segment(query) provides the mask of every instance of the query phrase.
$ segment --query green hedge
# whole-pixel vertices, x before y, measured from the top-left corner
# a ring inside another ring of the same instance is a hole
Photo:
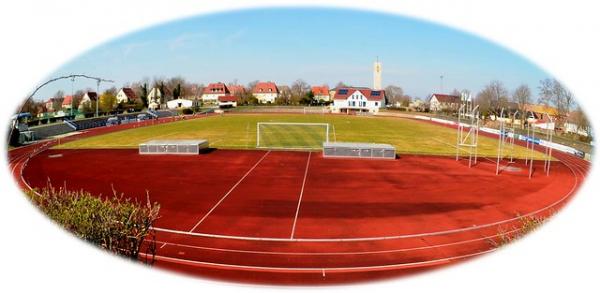
[[[146,262],[153,262],[155,253],[155,244],[154,235],[151,229],[153,223],[158,217],[160,207],[159,203],[150,203],[148,196],[145,205],[115,194],[111,197],[104,198],[96,197],[85,191],[70,191],[49,186],[41,190],[34,190],[27,193],[32,202],[57,223],[80,238],[99,246],[113,253],[135,260],[139,259],[141,250],[144,249]]]

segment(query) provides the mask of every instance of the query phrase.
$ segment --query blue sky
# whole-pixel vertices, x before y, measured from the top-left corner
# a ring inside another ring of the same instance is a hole
[[[383,66],[383,85],[399,85],[408,95],[424,98],[440,89],[440,75],[444,75],[444,90],[468,89],[475,93],[491,80],[500,80],[511,90],[523,83],[529,84],[535,94],[540,80],[551,76],[533,64],[509,51],[485,40],[450,28],[401,16],[351,10],[331,9],[290,8],[286,9],[261,9],[237,11],[189,18],[153,27],[117,38],[82,54],[58,69],[49,78],[65,74],[87,74],[115,80],[116,87],[144,78],[182,76],[192,82],[202,83],[239,81],[242,85],[254,80],[268,80],[287,85],[300,78],[314,85],[326,84],[333,86],[340,81],[357,86],[372,86],[372,64],[378,56]],[[36,99],[44,99],[51,96],[59,89],[71,93],[71,81],[61,81],[44,88],[36,95]],[[90,87],[95,89],[95,82],[78,80],[74,84],[75,90]]]

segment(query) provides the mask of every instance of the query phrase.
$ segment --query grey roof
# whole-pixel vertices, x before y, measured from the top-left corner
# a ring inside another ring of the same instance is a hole
[[[391,149],[395,149],[395,147],[389,144],[373,143],[348,142],[324,142],[322,147],[336,147],[357,148],[378,148]]]
[[[208,143],[208,140],[204,139],[199,139],[195,140],[191,139],[174,139],[170,140],[152,140],[139,144],[142,145],[174,145],[172,144],[179,145],[202,145]]]

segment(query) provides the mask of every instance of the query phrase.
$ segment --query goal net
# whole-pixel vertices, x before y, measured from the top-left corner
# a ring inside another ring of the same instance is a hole
[[[329,137],[330,133],[329,124],[325,123],[296,123],[274,122],[259,122],[257,125],[257,148],[278,149],[321,149],[324,142],[329,142]]]

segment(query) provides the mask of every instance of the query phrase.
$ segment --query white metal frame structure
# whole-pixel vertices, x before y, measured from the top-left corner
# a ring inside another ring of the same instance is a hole
[[[552,153],[552,149],[550,145],[551,144],[552,144],[554,128],[554,120],[549,114],[545,113],[544,116],[545,114],[547,118],[546,137],[547,145],[545,146],[544,167],[544,171],[547,176],[549,176],[550,172]],[[552,127],[549,126],[552,125]]]
[[[477,164],[478,156],[478,146],[479,124],[479,116],[478,105],[471,109],[467,109],[467,105],[464,104],[459,108],[457,122],[457,134],[456,157],[457,162],[460,159],[462,147],[465,147],[467,150],[469,163],[469,167],[471,167],[475,164]],[[461,121],[463,119],[470,121],[467,127]]]
[[[511,124],[509,127],[506,127],[506,122],[503,120],[504,116],[504,108],[502,108],[500,115],[500,122],[498,143],[496,171],[496,175],[499,175],[501,168],[500,166],[505,154],[505,150],[508,150],[509,154],[509,158],[508,163],[505,167],[509,165],[514,163],[514,148],[515,136],[514,123],[518,110],[513,113]],[[510,114],[506,116],[510,117]]]
[[[529,111],[525,117],[525,118],[527,122],[527,130],[526,147],[528,151],[527,152],[525,160],[525,165],[529,165],[529,179],[531,179],[533,174],[533,166],[535,150],[535,130],[529,122],[529,117],[534,117],[533,112]]]
[[[261,146],[261,126],[268,125],[279,125],[302,126],[308,126],[325,127],[325,133],[324,142],[329,142],[330,125],[327,123],[304,123],[282,122],[258,122],[257,127],[256,148],[277,149],[318,149],[322,147],[322,143],[319,147],[295,146],[283,147]]]

